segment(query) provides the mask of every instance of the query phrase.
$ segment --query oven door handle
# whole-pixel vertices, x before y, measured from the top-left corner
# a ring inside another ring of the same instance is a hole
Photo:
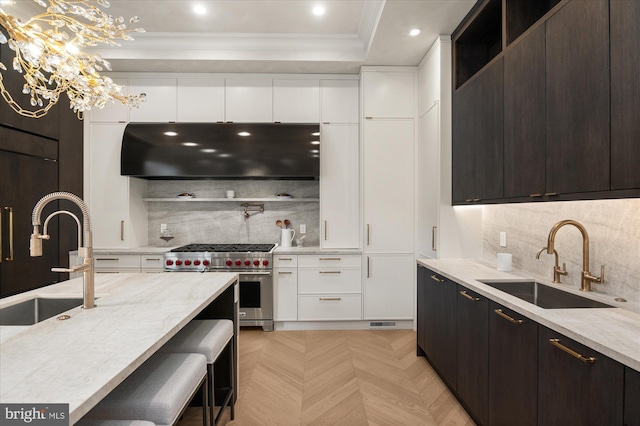
[[[252,276],[262,275],[267,276],[271,276],[272,274],[272,272],[271,271],[259,272],[244,272],[238,271],[238,273],[239,275]]]

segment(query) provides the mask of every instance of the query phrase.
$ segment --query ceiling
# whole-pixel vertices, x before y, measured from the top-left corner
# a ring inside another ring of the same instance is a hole
[[[135,41],[123,41],[119,47],[100,47],[93,50],[111,62],[114,71],[163,72],[334,73],[357,73],[362,65],[417,65],[438,36],[450,34],[477,0],[174,0],[110,0],[109,13],[127,19],[137,15],[141,22],[132,25],[143,27],[146,32],[133,34]],[[32,0],[15,0],[13,5],[2,5],[6,12],[24,16],[26,10],[40,7]],[[318,5],[325,7],[325,15],[317,16],[312,13],[313,7]],[[196,5],[204,7],[206,14],[197,15],[192,8]],[[420,35],[413,37],[408,35],[411,28],[420,28]]]

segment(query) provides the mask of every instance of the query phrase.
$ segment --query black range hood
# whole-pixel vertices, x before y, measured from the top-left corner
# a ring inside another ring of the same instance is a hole
[[[228,123],[130,123],[125,128],[121,152],[121,175],[152,179],[318,179],[320,170],[319,151],[319,124]]]

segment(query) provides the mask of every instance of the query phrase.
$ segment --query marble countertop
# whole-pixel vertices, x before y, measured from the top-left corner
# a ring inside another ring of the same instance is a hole
[[[87,311],[79,307],[67,312],[72,317],[64,322],[52,318],[28,327],[0,326],[1,343],[0,348],[0,402],[5,403],[70,403],[70,425],[77,421],[236,280],[238,274],[185,272],[178,274],[117,274],[96,276],[96,308]],[[78,278],[1,299],[0,307],[7,306],[38,296],[67,297],[82,297],[82,279]]]
[[[312,255],[315,254],[325,254],[350,255],[348,254],[360,255],[362,252],[358,249],[323,249],[318,246],[300,247],[281,247],[279,246],[275,249],[274,254],[289,254],[293,255],[298,254],[303,255],[308,254]]]
[[[461,259],[419,259],[418,263],[459,284],[537,322],[640,372],[640,313],[627,309],[625,305],[615,301],[613,297],[594,293],[585,293],[563,284],[553,284],[537,279],[538,281],[563,290],[599,301],[616,307],[608,308],[544,309],[482,283],[477,280],[516,279],[530,278],[523,274],[498,271],[480,261]]]
[[[158,247],[154,246],[144,246],[142,247],[138,247],[125,249],[107,248],[93,248],[93,253],[101,255],[149,255],[162,254],[171,250],[179,246]],[[77,250],[75,251],[71,251],[70,254],[77,254]]]

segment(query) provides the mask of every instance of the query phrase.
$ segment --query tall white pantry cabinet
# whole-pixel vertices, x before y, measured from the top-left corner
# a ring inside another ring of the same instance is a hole
[[[363,67],[361,74],[363,210],[363,272],[364,320],[413,320],[415,263],[414,246],[416,119],[417,104],[416,100],[417,72],[416,67]]]

